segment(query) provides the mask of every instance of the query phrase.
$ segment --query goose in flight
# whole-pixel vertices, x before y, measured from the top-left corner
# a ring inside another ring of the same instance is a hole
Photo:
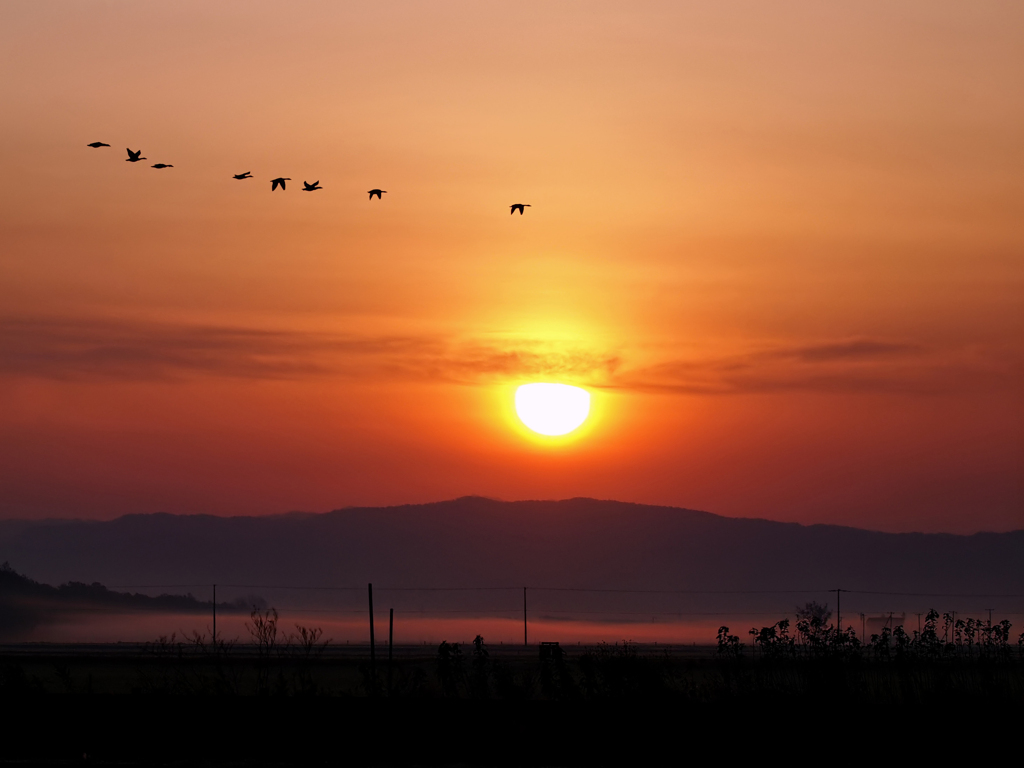
[[[529,204],[524,204],[518,203],[520,204],[514,204],[510,206],[511,210],[510,209],[510,214],[514,214],[517,208],[521,216],[523,215],[525,207],[533,207]]]
[[[272,186],[272,191],[276,190],[279,185],[283,189],[281,190],[286,190],[286,186],[285,182],[291,179],[279,177],[271,180]]]
[[[89,144],[86,146],[93,148],[110,147],[110,145],[102,142],[97,141]]]
[[[157,163],[150,167],[157,169],[171,168],[175,167],[172,165],[161,163]]]
[[[250,172],[243,172],[245,173],[233,175],[233,178],[237,180],[242,180],[246,179],[253,178]]]
[[[371,201],[376,194],[378,200],[382,200],[381,195],[388,192],[385,190],[377,189],[369,190],[369,198]]]
[[[125,162],[132,162],[132,163],[147,159],[147,158],[141,156],[142,149],[134,152],[127,148],[127,152],[129,156]]]
[[[303,182],[304,187],[303,191],[315,191],[323,189],[319,185],[319,181],[316,181],[311,184],[304,181]]]

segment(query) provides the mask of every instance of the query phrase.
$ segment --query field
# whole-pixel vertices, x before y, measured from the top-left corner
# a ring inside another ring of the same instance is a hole
[[[1024,710],[1024,666],[1015,647],[1004,656],[967,655],[938,657],[815,656],[805,651],[782,654],[730,647],[727,634],[721,646],[529,646],[395,646],[389,663],[387,645],[376,647],[322,645],[316,637],[280,644],[209,644],[203,637],[146,644],[5,646],[0,651],[0,693],[8,716],[2,758],[63,763],[82,760],[114,764],[141,761],[223,764],[430,764],[519,765],[620,764],[640,760],[690,762],[694,754],[716,754],[725,760],[777,751],[833,750],[840,763],[857,762],[852,744],[928,745],[958,733],[951,750],[966,749],[978,739],[1008,738]]]

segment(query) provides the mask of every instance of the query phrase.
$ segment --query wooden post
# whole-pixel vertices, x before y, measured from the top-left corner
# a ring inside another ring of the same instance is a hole
[[[217,634],[216,629],[216,584],[213,584],[213,610],[212,614],[213,622],[212,629],[214,650],[216,650],[216,638]]]
[[[527,612],[527,589],[525,586],[523,589],[523,606],[524,628],[524,646],[528,646],[528,635]]]
[[[842,589],[837,589],[837,630],[842,631],[841,612],[841,602],[840,597]]]
[[[375,653],[374,620],[372,588],[372,583],[368,583],[369,617],[370,643],[371,669],[371,684],[374,688],[370,695],[374,695],[376,691],[376,676]]]
[[[392,607],[389,611],[388,667],[388,678],[387,682],[388,690],[388,695],[390,698],[392,686],[392,669],[393,647],[393,630],[394,610]]]

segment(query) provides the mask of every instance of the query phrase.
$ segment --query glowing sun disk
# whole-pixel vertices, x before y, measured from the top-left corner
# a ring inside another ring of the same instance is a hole
[[[517,415],[528,428],[540,434],[550,436],[558,436],[567,434],[578,428],[586,419],[590,410],[590,394],[585,390],[575,386],[553,383],[532,383],[519,386],[515,394],[515,407]]]

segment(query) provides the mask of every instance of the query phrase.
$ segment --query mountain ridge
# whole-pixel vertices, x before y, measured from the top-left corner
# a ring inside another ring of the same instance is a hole
[[[1011,565],[1024,560],[1024,531],[970,534],[890,533],[826,524],[807,525],[756,518],[730,518],[699,510],[584,498],[508,502],[470,496],[448,501],[383,507],[343,507],[329,512],[227,517],[162,513],[127,515],[108,521],[0,521],[0,559],[45,582],[98,581],[106,584],[247,582],[321,584],[362,583],[374,580],[406,585],[528,583],[583,588],[733,588],[800,589],[823,586],[912,591],[1006,591],[1007,584],[1024,593],[1024,580]]]
[[[468,501],[493,503],[499,505],[564,504],[576,502],[618,505],[624,507],[681,512],[708,516],[720,520],[762,522],[774,525],[808,529],[822,528],[882,534],[888,536],[909,536],[967,538],[990,535],[1024,534],[1024,527],[1001,531],[984,530],[966,534],[937,531],[886,531],[834,523],[781,521],[763,517],[727,516],[716,513],[684,507],[581,496],[562,499],[528,499],[509,501],[484,496],[468,495],[446,500],[381,506],[349,505],[320,512],[298,510],[262,515],[218,515],[204,512],[186,513],[165,512],[129,513],[105,520],[72,517],[12,518],[0,520],[0,527],[16,525],[28,527],[53,524],[87,524],[102,525],[128,519],[165,517],[194,519],[203,518],[222,520],[277,520],[287,518],[314,518],[356,511],[365,512],[381,512],[442,506]]]

